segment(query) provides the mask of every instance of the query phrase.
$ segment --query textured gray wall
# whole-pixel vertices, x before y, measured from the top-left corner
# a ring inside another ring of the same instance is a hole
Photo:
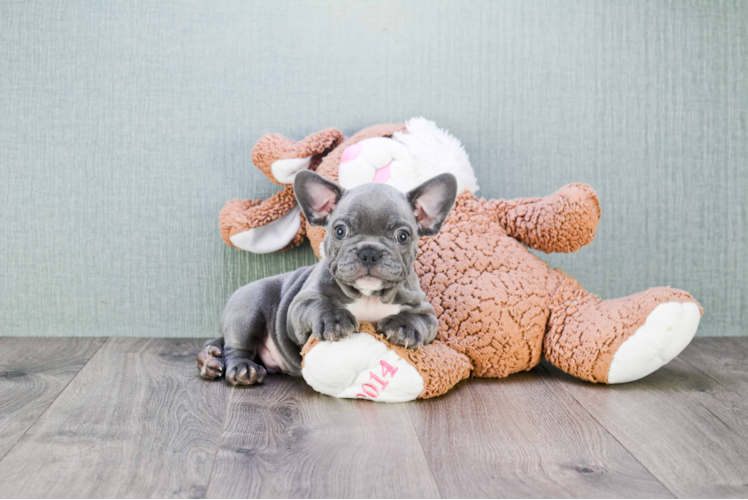
[[[0,2],[0,334],[9,335],[213,336],[225,301],[234,288],[256,278],[315,262],[309,246],[280,255],[258,256],[225,247],[219,236],[216,219],[225,200],[235,197],[265,198],[277,190],[251,165],[250,149],[262,134],[277,131],[295,139],[330,125],[350,133],[369,125],[423,115],[450,129],[467,146],[486,198],[547,195],[569,181],[588,182],[598,191],[604,211],[596,242],[575,255],[550,255],[548,261],[575,275],[590,290],[606,298],[632,293],[650,286],[669,284],[691,291],[706,308],[700,335],[743,335],[748,318],[748,74],[748,2],[717,0],[694,2],[525,1],[297,2],[34,2],[18,0]]]

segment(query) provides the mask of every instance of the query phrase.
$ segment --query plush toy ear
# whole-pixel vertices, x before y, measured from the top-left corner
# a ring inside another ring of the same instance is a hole
[[[418,231],[420,236],[431,236],[437,234],[444,221],[451,210],[456,198],[457,190],[457,182],[455,176],[448,173],[444,173],[425,182],[408,193],[407,197],[413,208],[418,224]]]
[[[227,202],[221,211],[219,221],[222,238],[226,244],[255,253],[269,253],[299,245],[303,240],[305,233],[305,228],[302,224],[301,211],[297,203],[291,185],[266,200],[241,200],[237,199]]]
[[[322,226],[326,225],[328,217],[339,200],[343,193],[343,189],[338,185],[324,178],[315,172],[303,170],[297,173],[294,180],[294,191],[299,205],[302,209],[306,218],[312,226]]]
[[[321,156],[326,155],[345,139],[341,131],[333,128],[329,128],[309,135],[298,143],[279,134],[265,134],[252,149],[251,156],[253,163],[272,181],[277,184],[292,184],[296,173],[302,170],[313,168],[319,161]]]

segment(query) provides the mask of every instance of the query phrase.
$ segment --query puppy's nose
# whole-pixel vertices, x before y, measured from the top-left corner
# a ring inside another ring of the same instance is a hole
[[[373,267],[378,261],[382,255],[381,251],[377,250],[373,248],[363,248],[358,254],[359,258],[365,267]]]

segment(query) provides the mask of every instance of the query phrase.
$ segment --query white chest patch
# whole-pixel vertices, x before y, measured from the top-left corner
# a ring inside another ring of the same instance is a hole
[[[376,323],[385,317],[399,313],[401,309],[400,305],[392,304],[383,304],[378,296],[368,296],[364,295],[345,307],[360,321]]]

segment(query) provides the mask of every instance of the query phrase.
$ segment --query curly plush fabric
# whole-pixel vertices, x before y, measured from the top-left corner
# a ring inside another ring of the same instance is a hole
[[[296,201],[292,186],[289,185],[265,201],[235,199],[226,203],[219,215],[219,224],[222,238],[227,245],[234,246],[230,239],[235,234],[265,225],[276,220],[286,214],[296,205]],[[305,224],[302,224],[292,243],[298,241],[297,245],[303,241]]]
[[[238,199],[234,199],[226,202],[219,215],[219,227],[223,241],[228,245],[234,247],[233,243],[230,241],[230,237],[237,233],[251,229],[247,224],[250,219],[246,214],[248,210],[261,204],[264,200],[254,200],[248,199],[244,200]]]
[[[498,200],[490,202],[491,210],[495,212],[500,223],[509,236],[513,237],[530,247],[548,253],[558,252],[567,253],[574,252],[593,241],[595,235],[595,231],[601,216],[601,212],[596,193],[587,185],[578,183],[564,186],[555,193],[545,198],[523,198],[515,200]]]
[[[691,316],[674,345],[681,350],[695,333],[701,308],[688,292],[667,288],[655,288],[623,298],[603,301],[588,292],[572,277],[549,266],[530,252],[527,247],[546,252],[574,252],[593,241],[602,212],[596,194],[587,184],[568,184],[547,197],[510,200],[481,200],[468,191],[462,192],[438,235],[421,240],[419,255],[415,267],[423,290],[434,307],[439,321],[438,336],[433,343],[416,350],[408,350],[390,344],[369,325],[361,327],[417,369],[424,380],[422,399],[442,394],[464,377],[502,377],[535,367],[544,356],[557,367],[584,380],[606,384],[616,352],[645,325],[658,307],[690,303]],[[222,213],[222,234],[230,235],[234,228],[223,231],[225,218],[227,228],[249,227],[287,212],[289,199],[278,195],[264,206],[253,202],[229,202]],[[342,153],[349,146],[372,137],[390,137],[397,132],[407,133],[407,125],[397,123],[370,127],[341,142],[337,135],[323,144],[338,144],[321,159],[316,172],[336,182]],[[263,138],[257,146],[257,166],[264,170],[271,158],[298,154],[293,141],[274,135]],[[646,345],[655,368],[678,354],[671,349],[669,359],[658,359],[662,347],[657,341],[669,338],[673,323],[659,325],[654,322],[652,328],[662,327],[662,334]],[[305,232],[318,256],[325,229],[305,225]],[[623,367],[621,381],[635,371]],[[315,341],[309,341],[302,354],[313,348]],[[308,139],[309,144],[320,144],[325,141]],[[285,148],[283,155],[269,152]]]
[[[297,143],[278,134],[270,134],[262,137],[252,150],[251,157],[254,164],[274,183],[281,184],[274,176],[272,170],[273,163],[279,160],[310,158],[309,169],[315,169],[322,160],[323,156],[334,148],[344,140],[343,133],[333,127],[311,134]],[[235,199],[226,203],[219,216],[219,225],[222,238],[227,245],[234,246],[230,238],[237,234],[266,225],[287,214],[296,204],[292,184],[286,184],[283,190],[265,201],[243,200]],[[304,240],[308,225],[305,218],[300,214],[301,221],[298,231],[281,251],[300,245]]]
[[[553,364],[570,374],[591,382],[605,383],[613,356],[621,345],[644,324],[647,317],[658,305],[673,302],[696,302],[694,298],[686,292],[668,287],[654,288],[624,298],[602,301],[595,295],[589,293],[572,277],[556,269],[557,286],[551,299],[551,314],[544,340],[544,356]]]
[[[419,256],[415,268],[421,279],[421,286],[436,311],[439,322],[438,339],[456,351],[467,355],[474,365],[473,377],[504,377],[512,373],[532,368],[540,361],[542,353],[542,340],[548,316],[550,268],[540,259],[526,259],[527,250],[515,240],[507,236],[492,209],[492,204],[469,193],[463,193],[458,198],[454,208],[438,235],[421,241]]]
[[[313,157],[310,168],[314,169],[322,159],[321,155],[336,148],[344,139],[343,133],[334,128],[329,128],[310,135],[298,142],[288,139],[278,134],[269,134],[262,137],[252,150],[251,157],[254,164],[260,170],[274,183],[281,184],[272,174],[272,165],[276,160]]]

